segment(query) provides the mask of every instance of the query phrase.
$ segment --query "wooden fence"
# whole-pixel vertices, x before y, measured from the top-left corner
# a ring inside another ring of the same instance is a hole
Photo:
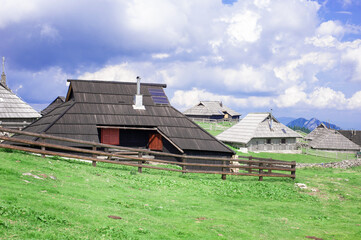
[[[334,159],[341,160],[352,160],[357,159],[357,153],[353,152],[339,151],[330,151],[324,150],[312,149],[309,147],[304,147],[306,148],[302,148],[302,153],[304,154],[316,156],[321,157]]]
[[[264,177],[287,177],[295,179],[296,175],[296,161],[290,162],[270,159],[240,156],[228,158],[205,157],[186,155],[181,155],[169,153],[151,151],[146,149],[140,149],[118,146],[86,141],[60,137],[44,134],[40,134],[4,128],[0,127],[0,132],[5,132],[35,137],[42,141],[33,141],[4,136],[0,136],[0,139],[4,141],[0,146],[0,148],[5,148],[40,154],[44,157],[48,155],[87,160],[92,162],[92,164],[95,168],[97,162],[102,162],[130,166],[137,167],[140,174],[143,168],[147,168],[168,171],[188,173],[220,174],[225,181],[227,175],[257,176],[261,182]],[[57,144],[46,143],[44,139],[49,139],[64,142],[76,143],[88,146],[88,149],[84,148],[71,147]],[[211,171],[186,169],[191,166],[196,167],[221,168],[223,171]],[[183,169],[164,168],[157,165],[148,164],[153,162],[156,163],[178,165]],[[174,157],[180,159],[179,162],[156,159],[156,156]],[[215,161],[222,162],[222,164],[217,163],[213,164],[194,163],[194,160],[205,161]],[[119,152],[109,152],[108,149],[114,149]],[[150,159],[148,156],[144,156],[145,154],[154,157]],[[8,144],[8,142],[16,143],[16,145],[12,144]],[[291,172],[287,175],[283,172]]]

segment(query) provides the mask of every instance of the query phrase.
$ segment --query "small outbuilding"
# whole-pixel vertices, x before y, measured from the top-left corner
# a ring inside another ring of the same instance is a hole
[[[227,143],[244,151],[274,152],[297,152],[297,138],[302,138],[302,136],[281,123],[270,113],[250,113],[238,123],[216,136],[218,140]]]
[[[241,115],[241,114],[223,105],[223,103],[219,101],[202,101],[193,107],[183,112],[183,114],[190,118],[194,120],[233,120],[238,121]]]
[[[202,156],[231,157],[234,153],[231,149],[201,128],[177,110],[171,106],[164,91],[165,84],[140,83],[80,80],[69,80],[69,88],[64,103],[50,111],[24,130],[32,132],[50,134],[56,136],[128,147],[141,148],[170,153]],[[82,147],[82,144],[67,143],[72,146]],[[26,139],[37,140],[36,138],[21,136]],[[47,141],[53,143],[55,141]]]
[[[309,146],[313,149],[328,151],[351,152],[351,153],[360,151],[360,146],[353,142],[343,135],[338,131],[334,129],[329,129],[326,125],[322,123],[304,138],[309,141]]]
[[[347,138],[356,144],[360,146],[361,149],[361,131],[359,130],[338,130],[339,134],[340,133]]]
[[[3,61],[3,71],[1,76],[0,89],[0,126],[6,128],[21,129],[25,127],[34,121],[42,116],[28,104],[26,103],[15,94],[11,90],[7,85],[6,80],[6,76],[4,72],[4,59]]]

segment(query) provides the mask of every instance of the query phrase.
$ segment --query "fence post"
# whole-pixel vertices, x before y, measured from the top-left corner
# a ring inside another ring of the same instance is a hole
[[[95,167],[96,167],[97,162],[96,161],[92,161],[92,166]],[[95,152],[97,148],[94,144],[92,147],[93,152],[94,150]],[[98,157],[94,154],[92,154],[92,157],[94,158]]]
[[[294,175],[294,177],[290,177],[294,180],[295,180],[295,177],[296,171],[291,171],[291,175]],[[295,161],[291,162],[293,163],[291,166],[291,168],[296,168],[296,162]]]
[[[272,170],[270,168],[268,171],[268,174],[271,174],[272,172]],[[269,164],[266,166],[271,167],[272,167],[272,163],[271,163]],[[270,161],[272,162],[272,158],[270,158]]]
[[[41,150],[44,151],[46,150],[45,146],[41,146]],[[40,138],[40,142],[45,142],[44,138]],[[41,154],[41,157],[44,158],[45,158],[45,154]]]
[[[263,169],[259,168],[259,174],[263,174]],[[259,176],[259,181],[263,181],[263,176]],[[259,167],[262,167],[263,165],[263,163],[259,163]]]
[[[252,169],[250,168],[248,168],[248,173],[252,173]],[[249,156],[249,160],[251,161],[252,160],[252,156]],[[251,163],[248,163],[249,167],[251,167]]]
[[[138,167],[138,173],[142,173],[142,167]],[[142,158],[142,152],[139,152],[138,155],[139,158]],[[137,164],[142,165],[143,160],[142,162],[141,160],[137,162],[139,163]]]
[[[182,171],[186,171],[187,170],[185,165],[182,165]],[[184,163],[186,163],[186,159],[185,158],[181,158],[181,162]],[[185,174],[187,172],[182,172],[182,174]],[[185,155],[184,153],[183,155]]]
[[[226,174],[222,174],[222,178],[221,176],[222,180],[226,180],[226,176],[228,176]],[[222,167],[222,172],[224,172],[227,168]],[[226,162],[224,161],[222,161],[222,165],[226,164]]]

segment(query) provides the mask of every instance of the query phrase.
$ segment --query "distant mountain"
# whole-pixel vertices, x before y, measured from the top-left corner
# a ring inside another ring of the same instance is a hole
[[[285,125],[286,125],[290,122],[296,119],[297,118],[285,117],[280,117],[276,119],[278,120],[278,121]]]
[[[304,127],[305,123],[309,120],[307,120],[303,118],[300,118],[296,119],[286,124],[286,126],[291,127]]]
[[[288,127],[298,127],[302,128],[303,127],[308,129],[311,131],[313,130],[322,123],[323,123],[329,128],[330,128],[338,130],[342,129],[334,124],[332,124],[327,122],[321,121],[315,118],[313,118],[309,120],[307,120],[303,118],[299,118],[292,121],[287,124]]]

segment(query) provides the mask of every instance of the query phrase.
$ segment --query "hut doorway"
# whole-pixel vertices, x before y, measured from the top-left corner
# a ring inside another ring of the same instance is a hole
[[[113,145],[125,146],[126,147],[146,148],[150,150],[163,151],[164,143],[163,145],[164,137],[158,132],[156,128],[143,128],[120,126],[98,126],[99,139],[101,143]]]
[[[113,145],[119,145],[119,129],[109,128],[101,128],[101,143]]]
[[[148,146],[150,150],[154,150],[161,151],[163,150],[163,145],[162,138],[161,134],[157,133],[150,133],[149,135],[149,139]]]

